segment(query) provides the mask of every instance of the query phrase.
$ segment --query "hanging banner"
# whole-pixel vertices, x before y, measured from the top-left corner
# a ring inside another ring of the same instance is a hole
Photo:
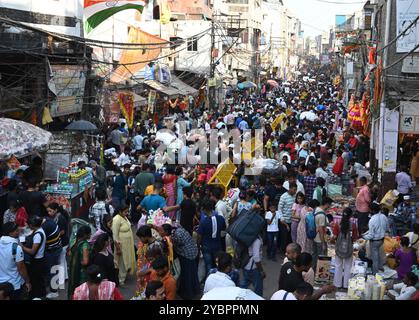
[[[216,85],[216,79],[214,78],[209,78],[208,81],[208,87],[215,87]]]
[[[134,119],[134,103],[133,94],[131,93],[119,93],[118,98],[119,103],[121,111],[123,115],[127,121],[128,128],[131,129],[133,125]]]
[[[81,112],[83,101],[85,86],[87,69],[83,66],[71,65],[51,65],[51,71],[52,77],[50,80],[49,88],[54,87],[56,91],[56,97],[51,103],[51,111],[50,113],[52,117],[57,117]]]
[[[115,83],[123,82],[129,79],[139,71],[141,71],[150,62],[155,60],[160,54],[163,46],[155,45],[151,46],[146,50],[134,50],[126,49],[122,50],[121,56],[119,62],[120,65],[115,69],[110,78],[111,82],[117,82]],[[151,43],[164,44],[166,41],[156,36],[152,35],[137,28],[130,28],[127,43],[140,43],[145,44]]]
[[[401,34],[419,15],[419,1],[411,0],[397,0],[397,34]],[[414,48],[419,42],[419,24],[416,23],[402,36],[397,40],[397,53],[406,53],[414,49]],[[419,52],[418,48],[415,52]]]
[[[148,112],[153,113],[154,111],[154,106],[156,98],[156,94],[157,94],[155,90],[150,90],[148,98]]]

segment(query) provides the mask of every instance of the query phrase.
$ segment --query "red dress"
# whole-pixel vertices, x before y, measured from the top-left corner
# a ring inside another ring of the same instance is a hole
[[[343,172],[344,162],[343,158],[341,156],[339,157],[338,157],[336,162],[334,166],[332,171],[335,175],[340,176],[341,176]]]

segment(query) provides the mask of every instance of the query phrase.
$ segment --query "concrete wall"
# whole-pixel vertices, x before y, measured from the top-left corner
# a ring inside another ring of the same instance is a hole
[[[62,33],[70,35],[81,36],[82,34],[83,0],[74,0],[70,1],[66,0],[0,0],[0,13],[4,16],[8,17],[14,20],[26,22],[36,27],[49,31]]]

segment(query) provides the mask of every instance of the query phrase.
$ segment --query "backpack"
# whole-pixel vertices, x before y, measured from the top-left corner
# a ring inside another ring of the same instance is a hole
[[[337,239],[335,247],[335,251],[337,256],[343,259],[351,257],[353,253],[353,247],[351,233],[349,232],[345,234],[341,232],[340,232]]]
[[[306,215],[306,234],[308,239],[312,240],[316,237],[317,233],[317,228],[315,218],[317,215],[321,214],[325,215],[325,213],[321,211],[316,214],[313,212],[310,213]]]
[[[248,247],[242,244],[238,243],[237,242],[237,246],[235,247],[233,259],[233,264],[237,269],[241,269],[245,267],[248,263],[250,260],[251,256],[249,255],[249,251]]]
[[[37,254],[42,245],[46,245],[44,237],[44,234],[41,232],[36,232],[31,235],[27,237],[26,236],[25,246],[31,248],[33,245],[33,239],[36,234],[39,234],[41,238],[41,241],[39,246],[38,247],[38,248],[33,255],[30,255],[24,252],[24,260],[25,264],[29,265],[34,258]],[[13,254],[15,258],[16,252],[17,251],[13,251]]]

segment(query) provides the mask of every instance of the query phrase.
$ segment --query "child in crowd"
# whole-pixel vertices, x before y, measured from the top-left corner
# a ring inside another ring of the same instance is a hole
[[[278,222],[279,218],[279,212],[277,212],[277,206],[273,203],[272,202],[269,206],[269,211],[267,211],[265,215],[265,219],[267,224],[267,258],[273,261],[276,261],[276,245],[279,232]]]
[[[169,270],[168,259],[166,256],[161,255],[155,259],[152,263],[152,267],[155,271],[155,273],[152,273],[150,279],[152,281],[157,280],[162,282],[164,287],[167,300],[176,300],[176,281],[172,275]]]
[[[396,300],[410,300],[416,292],[416,290],[415,286],[418,280],[418,277],[412,272],[407,272],[403,279],[403,282],[396,284],[393,285],[392,288],[387,288],[391,290],[387,290],[386,295],[387,299]]]

